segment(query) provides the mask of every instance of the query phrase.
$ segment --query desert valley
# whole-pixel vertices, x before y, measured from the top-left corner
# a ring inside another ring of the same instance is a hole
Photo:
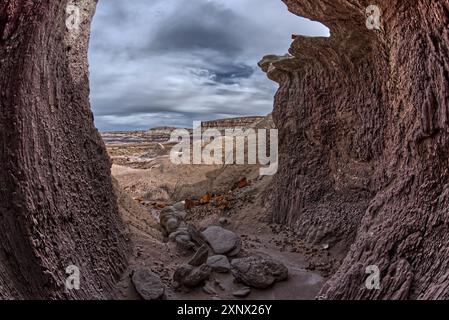
[[[139,132],[109,132],[102,135],[112,162],[112,174],[115,180],[122,215],[129,224],[129,236],[136,242],[130,267],[121,280],[117,294],[119,298],[126,299],[153,298],[186,299],[314,299],[326,279],[337,267],[341,256],[330,244],[314,245],[304,243],[290,227],[270,223],[265,202],[272,176],[259,176],[259,167],[252,165],[176,165],[171,162],[169,154],[174,143],[170,141],[170,135],[174,128],[163,127]],[[205,122],[202,127],[216,129],[221,131],[232,128],[275,128],[271,116],[264,117],[251,117]]]

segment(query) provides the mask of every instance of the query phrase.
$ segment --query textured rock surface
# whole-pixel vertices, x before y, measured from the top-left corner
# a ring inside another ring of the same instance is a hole
[[[229,254],[232,256],[238,254],[241,248],[241,240],[238,235],[231,231],[218,226],[211,226],[202,232],[202,235],[207,242],[209,243],[213,250],[217,254]]]
[[[288,269],[281,263],[272,259],[255,256],[231,260],[231,271],[234,277],[239,281],[251,287],[262,289],[267,288],[276,282],[286,280],[288,277]]]
[[[331,30],[331,38],[295,37],[289,52],[293,58],[267,57],[273,63],[262,66],[280,86],[275,98],[274,120],[280,131],[280,169],[274,183],[271,201],[273,221],[294,226],[308,241],[318,243],[343,244],[349,251],[340,269],[322,290],[323,297],[348,299],[363,298],[449,298],[449,210],[448,129],[449,87],[449,0],[380,0],[376,2],[382,11],[382,30],[367,30],[365,11],[372,1],[356,0],[284,0],[291,12],[326,24]],[[368,290],[365,286],[366,266],[378,265],[381,278],[381,290]]]
[[[163,298],[165,291],[165,287],[162,282],[159,276],[150,271],[143,269],[139,269],[134,272],[132,277],[132,281],[136,290],[144,300],[158,300]]]
[[[229,261],[227,257],[222,255],[214,255],[216,256],[212,256],[207,259],[207,265],[211,267],[213,271],[215,271],[221,273],[227,273],[229,272],[231,267]]]
[[[87,46],[91,16],[95,9],[96,1],[72,1],[80,6],[81,22],[79,32],[70,32],[65,26],[67,0],[57,1],[3,0],[0,4],[0,232],[0,298],[109,298],[114,283],[126,266],[126,247],[122,230],[123,226],[118,214],[117,202],[110,175],[110,164],[102,141],[94,126],[88,98]],[[81,282],[80,290],[65,291],[65,270],[68,265],[76,265],[80,268]]]
[[[203,265],[199,267],[195,267],[187,264],[181,266],[176,270],[174,274],[173,279],[179,286],[183,286],[187,288],[194,288],[204,283],[210,276],[211,272],[211,268],[207,265]]]
[[[204,245],[200,247],[194,255],[189,261],[188,264],[194,266],[200,266],[208,261],[209,251],[209,249],[207,245]]]

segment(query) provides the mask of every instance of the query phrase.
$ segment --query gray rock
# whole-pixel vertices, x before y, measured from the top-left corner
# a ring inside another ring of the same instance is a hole
[[[177,230],[181,222],[181,221],[175,213],[174,213],[170,207],[163,209],[160,214],[160,222],[161,226],[165,232],[169,235]]]
[[[231,263],[231,271],[235,279],[243,283],[248,286],[260,289],[264,289],[267,288],[276,282],[286,280],[288,277],[288,269],[281,263],[272,259],[256,256],[252,256],[240,259],[234,259]]]
[[[181,228],[179,228],[174,232],[169,235],[169,240],[174,242],[178,236],[183,236],[190,237],[189,232]]]
[[[165,288],[158,275],[152,272],[145,269],[139,269],[134,272],[132,277],[132,281],[136,290],[143,299],[148,300],[159,300],[163,298],[165,292]]]
[[[238,255],[241,251],[242,246],[240,241],[235,248],[231,251],[226,254],[226,255],[230,257],[234,257]]]
[[[240,237],[233,232],[218,226],[211,226],[202,232],[204,239],[209,243],[213,250],[217,254],[226,254],[241,246],[241,241]]]
[[[173,210],[180,211],[185,211],[185,203],[183,202],[179,202],[174,204],[171,206],[175,209]]]
[[[222,273],[226,273],[230,271],[231,266],[227,257],[223,255],[214,255],[216,256],[212,256],[207,259],[207,265],[211,267],[213,271],[219,272]]]
[[[204,245],[200,247],[195,254],[190,260],[188,263],[189,264],[193,266],[200,266],[204,264],[208,261],[209,251],[209,249],[207,245]]]
[[[166,230],[169,234],[177,230],[178,227],[180,222],[177,218],[173,217],[171,217],[166,221],[165,228]]]
[[[201,245],[205,244],[205,240],[201,233],[198,230],[193,224],[189,224],[187,227],[189,234],[194,242],[195,242]]]
[[[233,292],[233,296],[243,298],[249,296],[251,292],[251,288],[247,287],[245,287]]]
[[[175,214],[179,219],[184,220],[185,220],[187,216],[187,212],[184,210],[177,210],[175,213]]]
[[[188,235],[182,234],[180,234],[176,236],[175,241],[176,245],[182,250],[186,250],[187,251],[195,249],[195,244],[191,241],[191,237]]]
[[[207,265],[203,265],[199,267],[195,267],[187,264],[183,265],[176,270],[174,274],[173,279],[178,285],[183,286],[187,288],[194,288],[199,286],[203,284],[210,276],[211,272],[211,268]]]

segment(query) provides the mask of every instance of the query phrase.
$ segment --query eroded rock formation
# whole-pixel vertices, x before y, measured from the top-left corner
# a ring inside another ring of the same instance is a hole
[[[367,29],[365,12],[370,0],[283,0],[293,13],[323,22],[333,31],[330,38],[295,37],[288,56],[278,59],[269,57],[265,67],[272,79],[280,83],[273,116],[280,131],[280,169],[272,191],[273,221],[295,226],[311,242],[339,244],[347,254],[340,269],[321,291],[325,298],[449,298],[449,173],[448,169],[449,45],[449,0],[377,0],[382,12],[382,29],[377,31]],[[66,28],[68,0],[5,0],[0,3],[0,242],[0,298],[109,298],[114,281],[125,267],[127,247],[110,176],[110,165],[102,142],[94,126],[88,100],[87,47],[90,21],[96,0],[70,0],[81,8],[80,30]],[[65,268],[73,264],[79,266],[81,273],[81,290],[64,290]],[[377,265],[381,272],[380,291],[365,288],[366,266]]]
[[[122,231],[123,225],[118,213],[117,202],[110,175],[110,164],[102,141],[94,126],[88,98],[87,46],[91,19],[95,9],[96,1],[84,0],[66,1],[3,0],[0,4],[0,244],[0,298],[110,298],[112,286],[125,267],[127,247]],[[66,268],[70,264],[80,268],[80,290],[65,290]],[[71,20],[68,29],[65,22],[73,12],[66,13],[67,4],[77,4],[80,9],[79,30]]]
[[[273,187],[272,208],[274,222],[295,225],[298,231],[311,242],[329,243],[350,249],[339,270],[322,290],[322,296],[329,299],[426,298],[449,298],[449,172],[448,165],[449,143],[448,113],[449,103],[449,0],[380,0],[376,2],[382,11],[381,30],[369,30],[366,25],[366,9],[372,1],[356,0],[284,0],[291,12],[323,23],[331,29],[331,38],[312,38],[296,36],[289,51],[291,57],[268,57],[260,64],[280,86],[275,99],[274,120],[280,131],[280,168]],[[380,290],[368,290],[365,285],[366,266],[377,265],[380,270]]]

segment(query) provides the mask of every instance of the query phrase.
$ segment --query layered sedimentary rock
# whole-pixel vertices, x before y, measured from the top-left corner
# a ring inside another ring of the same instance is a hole
[[[275,99],[273,117],[280,134],[280,168],[274,184],[271,201],[273,221],[296,226],[298,232],[312,242],[337,244],[349,250],[338,272],[322,290],[321,296],[329,299],[430,298],[449,298],[449,172],[448,165],[449,143],[448,113],[449,103],[449,0],[378,0],[377,4],[381,10],[381,25],[379,30],[366,28],[366,9],[372,2],[361,0],[284,0],[291,12],[323,23],[331,29],[331,38],[312,38],[295,36],[288,55],[283,57],[268,56],[260,64],[270,77],[281,85]],[[367,266],[377,266],[380,271],[380,289],[369,290],[365,285]]]
[[[244,117],[230,118],[214,120],[210,121],[206,121],[201,124],[204,129],[214,129],[223,130],[231,128],[247,128],[251,126],[255,123],[263,120],[265,118],[257,115],[252,117]]]
[[[96,1],[81,0],[69,1],[3,0],[0,4],[0,220],[0,298],[109,298],[114,282],[125,267],[127,247],[122,231],[123,225],[118,213],[117,202],[110,175],[110,164],[102,141],[94,125],[88,99],[87,45],[91,18],[95,9]],[[66,268],[70,265],[76,265],[80,271],[80,290],[65,290]],[[66,6],[75,3],[79,10]]]

